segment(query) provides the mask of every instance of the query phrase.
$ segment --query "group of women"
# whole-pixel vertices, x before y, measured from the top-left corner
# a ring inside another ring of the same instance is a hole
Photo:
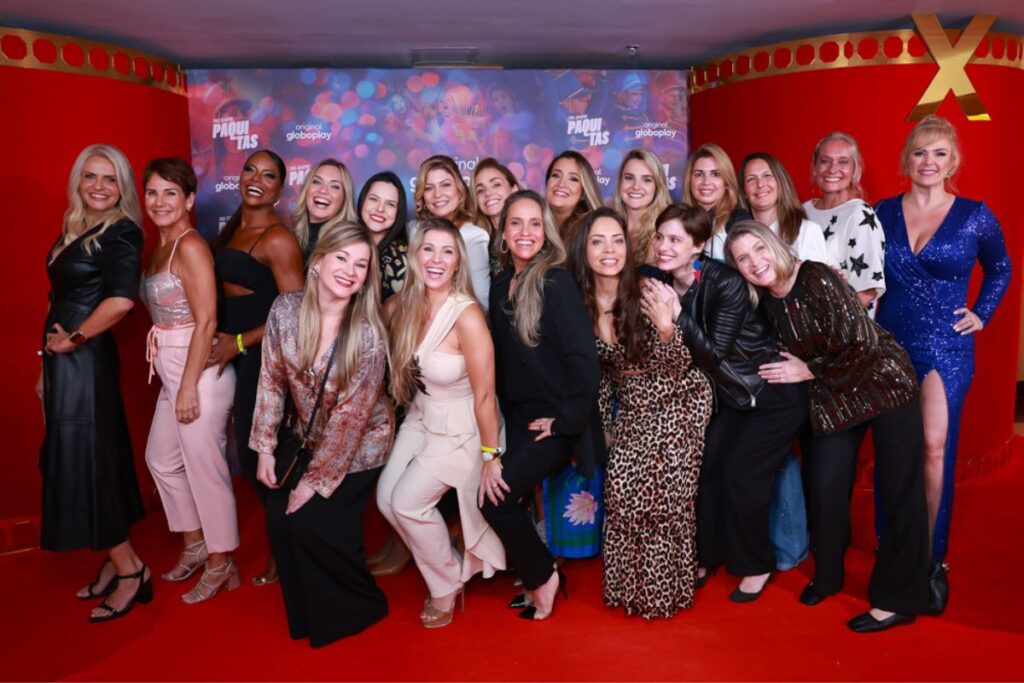
[[[548,619],[568,578],[533,522],[539,485],[567,469],[603,481],[603,494],[579,493],[566,516],[577,523],[603,507],[603,602],[646,618],[667,617],[693,604],[695,593],[721,565],[740,580],[729,598],[740,604],[758,599],[778,565],[769,532],[770,503],[779,469],[799,441],[815,570],[799,601],[812,607],[842,589],[856,454],[869,426],[874,440],[879,546],[869,587],[870,610],[848,622],[858,632],[880,631],[943,610],[948,596],[945,568],[959,415],[972,374],[973,336],[991,318],[1009,282],[1010,264],[998,223],[984,205],[951,194],[961,155],[955,129],[944,119],[928,116],[910,133],[901,160],[911,189],[872,208],[860,188],[864,165],[855,139],[841,132],[825,136],[812,152],[811,174],[822,195],[801,205],[787,169],[771,154],[752,153],[735,169],[721,147],[707,143],[693,152],[685,169],[682,203],[672,203],[662,164],[646,149],[629,152],[620,169],[614,207],[603,207],[594,170],[578,152],[562,152],[548,166],[543,195],[527,189],[495,159],[481,161],[468,185],[449,156],[433,156],[420,167],[413,199],[417,221],[407,226],[405,189],[390,171],[370,177],[356,199],[348,168],[332,158],[315,165],[302,186],[288,230],[275,210],[284,186],[284,163],[268,149],[250,155],[239,178],[241,204],[210,249],[189,223],[197,178],[181,159],[154,159],[143,172],[144,204],[160,238],[143,270],[140,208],[131,167],[117,148],[94,144],[81,152],[71,172],[63,231],[47,257],[52,287],[38,392],[45,408],[43,548],[107,550],[105,563],[77,597],[103,600],[88,617],[95,622],[117,618],[152,598],[152,576],[127,539],[142,510],[117,378],[119,358],[109,329],[129,311],[138,290],[153,319],[146,356],[163,383],[145,454],[172,531],[183,535],[179,561],[161,577],[172,582],[203,574],[181,598],[191,604],[239,586],[237,514],[226,452],[228,416],[233,413],[241,470],[261,494],[272,554],[255,584],[281,583],[291,635],[317,646],[357,632],[385,616],[388,605],[363,554],[362,513],[372,495],[428,586],[419,619],[426,629],[448,625],[471,577],[512,569],[525,590],[510,603],[525,620]],[[968,307],[967,282],[975,261],[984,269],[981,293]],[[297,454],[284,447],[290,433],[303,443]]]

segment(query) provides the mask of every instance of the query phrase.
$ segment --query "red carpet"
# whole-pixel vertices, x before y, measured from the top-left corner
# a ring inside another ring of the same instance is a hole
[[[243,589],[198,606],[185,606],[177,597],[189,587],[156,581],[156,601],[113,623],[87,624],[88,605],[72,595],[94,571],[99,560],[86,552],[60,555],[35,551],[0,557],[0,597],[7,626],[0,644],[0,678],[11,680],[309,680],[962,680],[1021,680],[1021,651],[1024,647],[1024,587],[1022,583],[1024,524],[1024,463],[1020,456],[1007,469],[959,485],[950,561],[951,604],[943,618],[921,618],[915,625],[881,634],[856,635],[843,622],[867,608],[864,598],[871,547],[871,493],[858,490],[855,503],[856,539],[847,557],[848,577],[845,593],[811,609],[796,600],[809,575],[810,563],[774,578],[759,602],[737,606],[726,600],[735,580],[718,575],[699,593],[696,607],[671,619],[647,623],[601,606],[599,559],[568,563],[570,600],[559,600],[553,620],[540,623],[525,623],[504,606],[516,591],[508,574],[470,584],[465,609],[448,628],[426,632],[416,619],[425,589],[414,567],[380,582],[391,603],[391,616],[362,634],[318,650],[288,639],[278,587],[256,589],[247,579],[262,566],[264,547],[260,516],[246,487],[242,484],[243,548],[238,557],[246,579]],[[132,540],[157,574],[172,565],[178,542],[167,533],[162,513],[156,510],[139,526]],[[373,546],[384,529],[375,511],[367,517]]]

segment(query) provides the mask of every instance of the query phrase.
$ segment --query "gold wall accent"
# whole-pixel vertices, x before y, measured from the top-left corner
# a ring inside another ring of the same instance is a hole
[[[920,118],[936,109],[949,88],[953,89],[970,120],[986,120],[983,105],[971,99],[978,97],[962,69],[965,64],[997,66],[1024,69],[1024,36],[986,30],[992,25],[987,16],[977,16],[965,30],[939,28],[944,37],[931,31],[925,36],[913,29],[845,33],[777,43],[740,50],[691,68],[689,90],[691,96],[715,88],[735,83],[783,74],[862,66],[901,64],[939,64],[940,70],[911,115]],[[936,102],[934,93],[940,89],[941,95]],[[922,15],[915,15],[915,22],[922,20]],[[938,51],[939,57],[935,57],[930,50]]]
[[[131,83],[150,86],[180,95],[187,95],[187,76],[182,67],[157,56],[105,43],[80,38],[0,26],[0,66],[5,66],[98,76]]]
[[[912,121],[917,121],[936,111],[951,89],[970,121],[991,121],[964,68],[997,18],[992,15],[974,16],[955,43],[951,43],[935,15],[913,15],[914,23],[940,69],[924,92],[908,118]]]

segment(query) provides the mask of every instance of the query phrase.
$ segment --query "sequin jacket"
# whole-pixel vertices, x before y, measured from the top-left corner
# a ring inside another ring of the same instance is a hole
[[[775,326],[783,343],[791,353],[805,361],[814,378],[810,383],[811,422],[814,432],[820,434],[836,433],[908,403],[918,394],[918,385],[914,369],[906,352],[891,335],[870,319],[853,290],[829,266],[806,260],[801,266],[791,291],[782,299],[765,294],[761,301],[769,318]]]
[[[390,402],[383,389],[387,341],[380,339],[374,342],[370,325],[364,322],[360,331],[362,343],[360,366],[346,387],[339,387],[336,379],[330,379],[325,388],[322,406],[311,431],[311,442],[315,444],[314,456],[302,481],[324,497],[330,497],[347,473],[365,471],[383,465],[394,433],[394,418]],[[298,317],[302,290],[280,295],[270,309],[262,346],[262,365],[249,445],[257,453],[272,453],[277,445],[277,433],[284,411],[286,394],[290,392],[295,404],[299,422],[304,429],[314,404],[327,359],[327,354],[316,363],[313,374],[298,370]]]

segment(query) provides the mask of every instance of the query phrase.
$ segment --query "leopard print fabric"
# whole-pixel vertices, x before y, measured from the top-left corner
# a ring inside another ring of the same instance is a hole
[[[623,607],[626,613],[646,618],[667,617],[693,605],[697,561],[695,539],[697,485],[706,429],[712,410],[712,389],[706,378],[693,364],[679,327],[668,342],[662,342],[653,327],[648,325],[645,354],[641,365],[626,365],[623,346],[612,346],[597,339],[597,347],[602,366],[600,401],[605,430],[612,433],[605,483],[605,518],[603,598],[607,607]],[[611,421],[611,396],[618,396],[618,411],[613,425]]]

